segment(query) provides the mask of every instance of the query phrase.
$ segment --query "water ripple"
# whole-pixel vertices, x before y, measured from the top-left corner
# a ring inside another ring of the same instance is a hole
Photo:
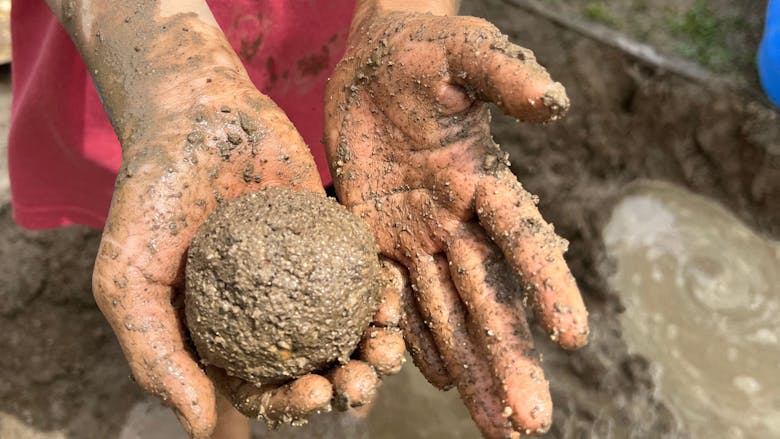
[[[603,233],[608,254],[616,262],[617,270],[609,282],[619,292],[627,311],[621,317],[625,336],[632,349],[655,361],[660,395],[697,438],[780,438],[780,245],[755,234],[719,204],[675,186],[648,182],[634,187],[615,207]]]

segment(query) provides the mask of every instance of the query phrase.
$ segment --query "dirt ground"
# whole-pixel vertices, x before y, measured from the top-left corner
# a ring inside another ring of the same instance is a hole
[[[556,409],[551,438],[690,438],[684,427],[656,397],[649,359],[630,354],[617,320],[622,308],[617,293],[608,289],[605,279],[613,264],[606,258],[600,232],[611,205],[631,181],[654,178],[676,183],[718,200],[757,231],[775,238],[780,237],[780,126],[778,113],[746,98],[682,80],[637,63],[618,52],[512,8],[500,0],[464,3],[465,13],[487,17],[518,42],[533,49],[555,77],[567,86],[573,109],[564,121],[548,126],[525,126],[495,115],[495,139],[511,153],[513,168],[528,189],[541,196],[541,211],[572,244],[567,257],[583,292],[592,317],[591,345],[573,354],[559,351],[539,337]],[[99,233],[78,227],[42,232],[26,232],[13,225],[7,204],[0,211],[0,416],[0,438],[117,438],[132,408],[143,396],[131,379],[115,339],[91,300],[89,278]],[[0,87],[7,97],[7,84]]]

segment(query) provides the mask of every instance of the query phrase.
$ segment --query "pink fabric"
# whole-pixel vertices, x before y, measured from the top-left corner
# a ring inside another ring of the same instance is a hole
[[[11,12],[13,51],[13,97],[9,138],[9,166],[14,216],[18,224],[31,229],[50,228],[73,224],[83,224],[102,229],[109,208],[114,182],[121,160],[121,150],[86,69],[68,35],[42,0],[15,0]],[[355,0],[209,0],[209,4],[216,19],[246,67],[255,85],[284,109],[311,149],[324,184],[331,183],[321,139],[323,129],[322,101],[326,79],[343,53]]]

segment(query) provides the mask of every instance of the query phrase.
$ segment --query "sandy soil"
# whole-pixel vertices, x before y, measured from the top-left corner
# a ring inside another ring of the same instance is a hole
[[[621,334],[618,316],[622,308],[616,292],[610,291],[604,279],[611,269],[599,232],[609,209],[628,182],[643,178],[671,181],[721,201],[750,226],[777,239],[780,235],[780,125],[777,113],[738,95],[721,94],[637,64],[620,53],[512,9],[500,0],[486,0],[477,5],[465,3],[465,12],[488,17],[515,40],[533,49],[554,76],[567,85],[573,110],[564,122],[546,127],[520,125],[497,115],[495,122],[495,139],[510,151],[514,170],[529,189],[542,197],[541,211],[571,243],[568,259],[583,290],[592,316],[592,339],[590,347],[574,353],[563,353],[540,341],[557,411],[550,438],[689,438],[684,428],[655,396],[650,360],[631,354]],[[90,270],[99,235],[82,227],[35,233],[24,232],[11,223],[9,207],[0,208],[0,400],[0,438],[129,438],[123,428],[127,418],[144,419],[144,406],[154,413],[154,405],[132,406],[144,397],[131,380],[113,335],[94,306],[89,291]],[[452,437],[433,434],[427,437]]]

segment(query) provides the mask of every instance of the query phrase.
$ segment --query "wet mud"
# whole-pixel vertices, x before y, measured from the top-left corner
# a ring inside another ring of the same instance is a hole
[[[567,118],[548,126],[520,125],[494,111],[494,138],[510,156],[512,168],[528,190],[540,197],[540,211],[571,244],[566,257],[583,293],[590,315],[590,346],[575,352],[561,351],[537,334],[553,396],[554,422],[548,438],[698,438],[682,419],[674,403],[663,399],[654,370],[654,359],[635,352],[625,337],[622,317],[630,305],[607,280],[616,273],[617,262],[606,253],[602,232],[616,203],[625,195],[627,185],[641,179],[666,181],[717,201],[757,233],[777,239],[780,232],[780,121],[776,112],[741,96],[709,89],[636,63],[621,53],[516,10],[499,0],[463,3],[464,13],[486,17],[510,35],[510,39],[532,49],[554,78],[565,84],[572,106]],[[64,438],[117,437],[134,402],[141,398],[114,338],[90,297],[89,275],[97,246],[97,233],[78,228],[36,233],[23,232],[12,224],[7,206],[0,210],[2,296],[0,306],[0,414],[11,416],[39,432],[62,432]],[[405,373],[387,379],[366,425],[327,415],[294,433],[284,429],[275,434],[256,433],[261,437],[345,437],[394,438],[402,430],[417,438],[477,437],[469,421],[454,392],[440,393],[427,386],[407,362]],[[742,388],[755,388],[745,380],[740,381]]]
[[[652,359],[651,373],[657,378],[657,393],[695,437],[764,438],[780,436],[780,410],[775,397],[780,381],[777,368],[780,363],[780,256],[780,242],[767,239],[749,229],[724,208],[712,201],[676,186],[655,182],[641,182],[632,186],[615,207],[603,231],[608,254],[616,263],[616,270],[609,278],[610,286],[619,292],[626,310],[621,317],[622,332],[633,350]]]
[[[373,238],[366,225],[334,200],[312,192],[297,192],[284,188],[269,188],[222,203],[199,229],[188,252],[185,301],[186,322],[202,363],[223,368],[230,375],[258,384],[285,381],[325,367],[332,363],[346,363],[376,310],[379,291],[379,262]]]

